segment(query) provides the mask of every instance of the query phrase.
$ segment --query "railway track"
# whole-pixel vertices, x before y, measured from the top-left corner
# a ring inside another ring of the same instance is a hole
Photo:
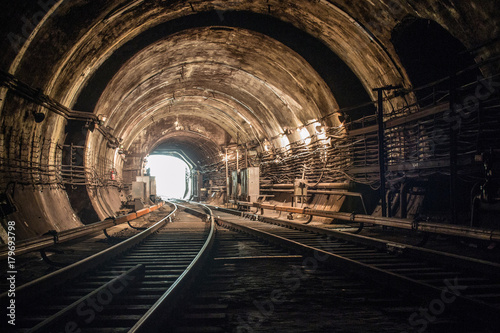
[[[358,281],[369,281],[375,283],[379,290],[393,290],[392,295],[402,295],[396,303],[411,299],[417,306],[407,315],[407,321],[415,331],[424,331],[429,325],[444,322],[457,325],[461,329],[467,327],[467,332],[477,331],[496,332],[500,326],[500,265],[497,264],[375,239],[307,226],[291,222],[265,218],[261,216],[210,206],[214,211],[218,225],[246,234],[263,241],[303,255],[302,266],[316,269],[323,266],[340,268],[344,272],[357,276]]]
[[[458,332],[496,332],[498,328],[500,296],[499,265],[383,241],[220,208],[183,202],[177,205],[184,211],[176,210],[147,230],[99,254],[18,288],[16,300],[16,332],[274,332],[278,331],[297,332],[339,331],[380,332],[439,332],[451,330]],[[178,215],[175,222],[170,223],[174,215]]]
[[[16,247],[15,256],[15,267],[17,272],[16,281],[16,285],[20,286],[48,274],[61,268],[72,264],[91,256],[136,235],[140,232],[153,225],[169,213],[170,207],[162,206],[158,209],[154,210],[151,214],[140,217],[130,221],[128,227],[125,223],[114,225],[106,229],[106,234],[101,230],[81,237],[64,242],[59,242],[48,247],[39,250],[26,253],[22,251],[18,252]],[[0,288],[1,292],[9,289],[8,270],[0,271]],[[0,260],[0,265],[7,265],[7,260]]]
[[[181,333],[200,332],[338,332],[346,331],[369,332],[402,332],[412,328],[401,315],[387,312],[395,306],[407,306],[406,301],[396,297],[388,298],[386,294],[374,290],[373,286],[360,280],[356,280],[336,270],[326,267],[312,270],[302,264],[304,259],[302,255],[292,254],[268,244],[264,244],[247,235],[225,229],[218,229],[215,255],[210,267],[187,302],[179,308],[174,320],[165,332]],[[384,302],[392,304],[384,309],[374,309],[373,304],[380,304]]]
[[[16,316],[14,332],[151,332],[158,328],[158,323],[169,313],[184,289],[192,282],[193,278],[208,257],[215,237],[215,230],[213,220],[207,218],[205,213],[193,212],[196,216],[179,211],[176,206],[173,212],[151,227],[128,240],[100,253],[20,287],[16,291]],[[8,295],[1,294],[2,305]],[[175,215],[177,221],[171,222]]]

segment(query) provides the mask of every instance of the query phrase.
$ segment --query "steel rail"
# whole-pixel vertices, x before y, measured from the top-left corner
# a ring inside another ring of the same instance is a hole
[[[470,238],[478,240],[500,242],[500,230],[475,228],[464,226],[419,221],[407,219],[383,217],[359,214],[345,213],[313,209],[273,205],[254,202],[242,202],[238,201],[236,204],[243,207],[254,207],[263,210],[272,210],[313,216],[337,219],[348,222],[372,224],[386,226],[403,229],[454,236]]]
[[[175,305],[182,294],[193,281],[196,275],[201,269],[208,259],[215,240],[216,230],[214,217],[211,209],[206,206],[204,207],[208,212],[210,227],[209,234],[205,243],[200,251],[194,259],[186,269],[160,298],[147,312],[128,332],[131,333],[147,333],[156,332],[161,329],[158,324],[164,318],[174,309]],[[198,217],[208,216],[188,207],[177,204],[177,206],[189,213]]]
[[[16,298],[32,299],[43,292],[74,278],[87,271],[94,268],[103,263],[117,256],[140,243],[146,238],[160,229],[169,221],[171,221],[173,216],[177,213],[177,205],[170,203],[173,207],[173,211],[151,227],[120,243],[80,261],[35,280],[16,288]],[[8,300],[8,292],[0,293],[0,302]]]
[[[370,237],[323,228],[318,226],[313,226],[295,222],[282,220],[263,216],[214,206],[209,206],[214,210],[225,212],[230,214],[252,219],[267,223],[284,227],[291,229],[305,231],[320,234],[371,247],[383,251],[403,254],[409,257],[420,259],[426,259],[432,262],[441,263],[445,260],[450,266],[477,271],[486,276],[493,278],[500,278],[500,264],[453,254],[400,243],[378,239]]]
[[[349,183],[320,183],[316,184],[312,183],[306,185],[310,188],[327,189],[348,190],[350,185]],[[293,184],[263,184],[260,186],[264,189],[268,190],[269,188],[274,189],[272,188],[289,189],[293,189],[295,185]]]
[[[397,290],[406,294],[410,294],[414,297],[425,300],[429,298],[434,299],[440,299],[442,298],[455,300],[449,306],[484,322],[489,326],[496,327],[500,319],[500,309],[497,307],[482,301],[461,294],[457,294],[447,289],[443,289],[432,285],[425,282],[380,268],[375,265],[369,264],[337,254],[315,247],[311,246],[268,232],[244,225],[229,221],[221,216],[217,216],[216,219],[219,224],[231,229],[240,231],[258,238],[278,245],[285,248],[301,252],[308,256],[306,260],[310,260],[316,262],[325,262],[353,273],[361,277],[375,282],[380,285],[388,288]]]
[[[98,296],[102,292],[108,290],[113,290],[115,283],[127,280],[127,282],[119,293],[122,293],[133,285],[134,282],[138,282],[145,274],[145,265],[139,264],[132,268],[98,288],[92,292],[82,297],[66,307],[29,330],[28,333],[41,333],[46,332],[50,329],[52,329],[62,321],[71,316],[73,312],[77,311],[77,308],[91,299]]]
[[[90,235],[94,233],[102,231],[114,226],[126,223],[158,209],[163,206],[163,203],[155,205],[130,214],[118,217],[114,219],[107,219],[103,221],[97,222],[80,227],[58,232],[54,231],[49,231],[50,235],[46,235],[16,242],[16,256],[44,249],[55,245],[64,243],[72,240]],[[0,246],[0,260],[4,260],[8,257],[9,251],[7,244]]]

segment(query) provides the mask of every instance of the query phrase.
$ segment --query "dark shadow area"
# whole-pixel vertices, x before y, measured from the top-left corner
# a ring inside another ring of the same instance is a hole
[[[447,77],[453,74],[475,65],[475,61],[462,43],[437,23],[431,20],[417,18],[409,16],[407,17],[393,29],[391,40],[401,61],[406,70],[415,89]],[[475,81],[480,74],[479,70],[473,69],[459,75],[455,79],[454,85],[458,87]],[[416,91],[417,98],[421,101],[429,97],[433,92],[433,87]],[[450,86],[450,82],[446,81],[436,87],[437,89],[445,91],[449,90]]]

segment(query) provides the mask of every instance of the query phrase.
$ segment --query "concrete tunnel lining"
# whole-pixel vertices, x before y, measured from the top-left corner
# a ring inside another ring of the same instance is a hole
[[[473,24],[493,17],[498,10],[493,1],[444,4],[427,0],[420,3],[393,1],[374,1],[367,3],[347,1],[266,1],[219,1],[193,1],[194,10],[187,2],[138,1],[130,6],[119,1],[93,3],[77,0],[70,3],[60,2],[53,9],[44,11],[46,15],[19,54],[9,46],[0,58],[2,67],[34,87],[41,87],[44,93],[70,107],[80,104],[77,99],[88,97],[83,93],[88,82],[93,86],[92,77],[106,61],[121,51],[121,47],[131,42],[141,45],[140,38],[147,35],[147,31],[168,32],[168,39],[190,31],[200,33],[211,29],[183,25],[177,30],[168,28],[168,23],[198,20],[194,25],[204,26],[217,19],[223,25],[235,25],[234,17],[267,17],[288,24],[318,40],[346,63],[355,74],[366,95],[374,99],[371,88],[387,84],[402,84],[406,87],[412,86],[390,42],[391,29],[408,14],[435,20],[463,42],[466,47],[489,40],[500,30],[498,20],[489,19],[489,25]],[[201,80],[202,76],[213,72],[222,73],[217,65],[196,66],[195,62],[185,67],[192,76],[186,84],[164,87],[153,80],[145,91],[144,102],[133,92],[129,98],[137,97],[127,106],[147,109],[151,114],[157,111],[165,115],[152,120],[148,113],[135,116],[132,110],[124,116],[129,125],[112,114],[108,123],[128,148],[144,141],[141,135],[154,128],[154,122],[174,122],[176,117],[168,115],[167,109],[181,117],[189,117],[210,110],[220,110],[215,113],[209,112],[212,121],[220,125],[221,133],[214,142],[219,146],[245,142],[269,140],[290,128],[294,129],[313,119],[319,119],[333,108],[347,106],[341,101],[344,96],[332,90],[332,85],[317,68],[304,63],[308,73],[301,77],[302,70],[297,70],[287,77],[296,78],[297,86],[292,89],[280,78],[289,68],[288,58],[280,69],[273,67],[273,57],[294,54],[291,59],[300,59],[302,55],[291,53],[258,52],[254,47],[259,60],[268,65],[259,68],[247,63],[248,71],[227,71],[224,77],[240,83],[236,85]],[[57,164],[57,145],[64,144],[66,120],[49,112],[41,125],[27,122],[25,112],[32,105],[2,89],[1,106],[2,122],[14,132],[20,130],[32,137],[50,140],[49,162]],[[54,194],[35,193],[35,197],[49,199],[36,201],[41,218],[49,225],[53,223],[58,228],[66,228],[60,217],[45,214],[64,191],[53,187]],[[112,160],[120,168],[124,163],[116,152],[106,151],[105,142],[94,133],[90,135],[87,142],[80,142],[102,158]],[[229,33],[259,35],[250,29],[251,23],[241,22],[242,28],[211,30],[227,37]],[[181,62],[159,75],[158,80],[182,75],[174,70],[184,66]],[[29,17],[40,12],[40,8],[14,3],[11,12],[21,7],[28,10],[23,12]],[[168,107],[164,97],[182,90],[178,105]],[[253,72],[261,82],[268,83],[268,77],[276,79],[273,85],[258,84],[244,76]],[[151,47],[162,38],[148,36],[140,49]],[[307,84],[309,80],[321,83],[320,92],[311,92]],[[201,163],[217,159],[215,145],[207,144],[211,156]],[[496,46],[479,51],[478,56],[495,54]],[[270,37],[275,31],[260,37],[269,40],[277,49],[279,42]],[[141,149],[154,148],[151,142],[161,140],[160,136],[147,139],[148,145]],[[15,19],[11,19],[7,28],[16,33]],[[290,108],[283,108],[283,100],[295,101],[296,105],[289,103]],[[188,47],[189,40],[179,36],[179,42]],[[69,203],[62,203],[64,211],[71,211]],[[137,85],[131,81],[133,87],[145,88],[148,83]],[[242,84],[244,88],[260,87],[254,90],[238,89]],[[210,137],[210,131],[201,131],[202,135]],[[401,99],[394,107],[407,102]],[[222,117],[214,117],[215,114],[226,114]],[[271,142],[279,146],[279,139]],[[228,53],[236,50],[225,48]],[[252,123],[251,129],[245,119]],[[183,56],[179,45],[179,56]],[[107,210],[102,216],[110,214]]]
[[[177,123],[179,117],[188,116],[193,118],[191,122],[184,122],[184,126],[213,122],[222,127],[230,140],[218,140],[218,148],[211,155],[197,158],[202,164],[219,158],[223,146],[233,142],[243,143],[252,141],[262,142],[285,132],[286,128],[296,128],[307,124],[313,119],[318,119],[338,108],[338,104],[322,79],[306,61],[286,46],[263,35],[251,31],[238,29],[221,29],[210,27],[188,30],[175,34],[144,49],[126,63],[114,77],[102,95],[96,107],[95,113],[106,117],[105,125],[111,126],[118,137],[124,138],[123,149],[128,151],[136,140],[137,135],[149,126],[148,133],[154,133],[155,123],[165,118],[175,118]],[[110,151],[98,132],[88,136],[86,147],[100,147],[102,153],[97,150],[93,157],[106,156],[117,161],[116,152]],[[152,147],[141,145],[143,159]],[[211,139],[215,134],[198,130]],[[98,160],[86,160],[87,165],[94,165]],[[338,127],[338,119],[332,119],[331,123]],[[127,161],[128,169],[133,168]],[[118,166],[118,174],[123,173]]]
[[[117,136],[126,138],[125,147],[133,141],[134,135],[150,124],[152,114],[155,119],[180,114],[189,114],[190,107],[199,106],[202,110],[206,107],[207,115],[197,114],[204,117],[218,109],[222,110],[217,116],[221,121],[220,125],[234,137],[239,131],[243,141],[257,139],[253,137],[246,138],[242,130],[248,130],[251,123],[262,141],[264,135],[270,137],[283,133],[283,127],[293,128],[303,125],[313,118],[318,119],[339,107],[336,101],[318,74],[298,55],[284,46],[262,35],[243,30],[213,31],[210,27],[177,34],[142,51],[127,63],[115,76],[99,100],[95,113],[106,115]]]

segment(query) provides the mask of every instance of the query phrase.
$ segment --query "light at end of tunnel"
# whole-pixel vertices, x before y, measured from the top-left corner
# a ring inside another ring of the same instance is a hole
[[[182,159],[172,156],[156,155],[149,156],[146,168],[150,168],[150,175],[156,177],[157,195],[166,198],[175,198],[182,199],[190,196],[190,187],[187,175],[190,175],[190,168]]]

